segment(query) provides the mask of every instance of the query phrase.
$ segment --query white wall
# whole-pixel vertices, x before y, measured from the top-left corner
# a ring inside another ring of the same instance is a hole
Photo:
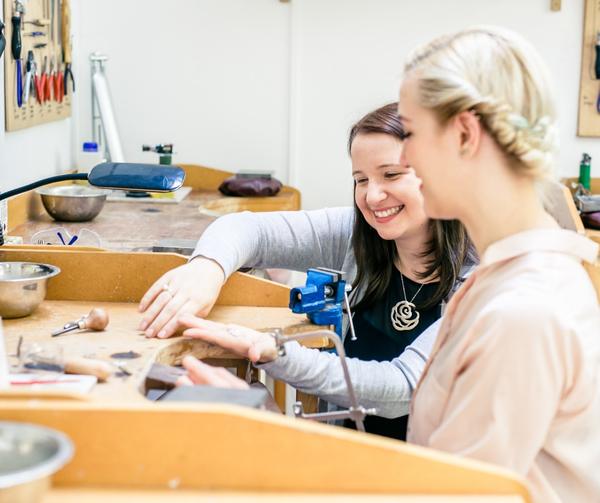
[[[176,152],[174,162],[202,164],[233,171],[240,169],[271,170],[284,180],[287,176],[289,83],[288,78],[289,6],[274,0],[128,0],[86,0],[74,5],[77,30],[76,53],[79,82],[76,144],[90,139],[90,68],[88,59],[90,52],[99,51],[108,55],[107,76],[126,160],[137,162],[157,162],[156,154],[141,153],[141,144],[174,143]]]
[[[592,176],[600,176],[600,140],[576,138],[584,0],[563,1],[561,12],[551,12],[549,0],[421,0],[417,2],[406,0],[293,0],[293,61],[296,85],[292,99],[292,110],[297,110],[291,147],[291,181],[302,191],[304,206],[310,208],[351,203],[350,165],[346,153],[346,136],[353,121],[377,106],[396,99],[400,74],[404,57],[410,49],[442,33],[481,23],[504,25],[523,34],[537,47],[547,62],[553,75],[561,128],[561,149],[558,167],[563,175],[577,174],[582,151],[588,151],[593,157]]]
[[[0,191],[6,191],[47,176],[58,174],[73,168],[71,153],[71,119],[65,119],[13,132],[6,132],[4,127],[5,105],[4,85],[0,85]],[[4,61],[0,60],[0,82],[4,83]],[[6,49],[3,57],[10,57],[10,41],[7,41]],[[13,74],[8,78],[14,78]]]
[[[559,165],[562,174],[575,174],[583,150],[593,155],[592,174],[600,177],[600,140],[576,138],[576,131],[584,0],[564,1],[560,12],[550,12],[549,0],[419,0],[291,0],[290,4],[274,0],[89,0],[73,2],[74,64],[78,86],[73,118],[13,133],[0,132],[0,191],[72,167],[73,152],[90,136],[89,52],[97,49],[110,55],[107,72],[125,151],[128,160],[154,162],[155,156],[139,151],[142,143],[174,142],[177,149],[176,161],[199,163],[227,169],[272,169],[284,182],[288,180],[302,190],[305,208],[346,204],[352,199],[345,137],[352,122],[371,109],[396,97],[402,62],[408,50],[438,34],[476,23],[493,23],[511,27],[529,38],[546,58],[554,78],[562,131]]]

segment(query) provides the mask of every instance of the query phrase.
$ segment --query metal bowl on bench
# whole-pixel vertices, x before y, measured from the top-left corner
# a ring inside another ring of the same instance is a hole
[[[42,202],[46,210],[55,220],[73,222],[82,222],[91,220],[99,214],[103,207],[109,192],[110,191],[95,188],[83,185],[66,185],[64,186],[46,187],[35,190],[41,196]]]
[[[60,273],[59,267],[47,264],[24,262],[0,262],[0,316],[4,318],[17,318],[26,316],[32,313],[45,298],[48,279]]]
[[[73,456],[73,445],[67,436],[60,432],[33,424],[0,421],[0,503],[37,503],[41,501],[45,492],[50,485],[51,476],[65,465]]]

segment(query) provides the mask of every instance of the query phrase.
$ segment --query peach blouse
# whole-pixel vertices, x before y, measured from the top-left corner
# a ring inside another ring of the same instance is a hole
[[[414,394],[409,425],[408,440],[414,443],[504,466],[527,478],[534,501],[541,503],[600,502],[600,309],[593,285],[581,264],[582,260],[594,262],[599,254],[597,244],[571,231],[543,229],[519,233],[490,245],[483,255],[480,265],[454,296],[447,307],[433,352]]]

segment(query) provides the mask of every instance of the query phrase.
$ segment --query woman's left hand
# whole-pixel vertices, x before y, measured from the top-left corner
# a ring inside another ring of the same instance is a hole
[[[222,367],[213,367],[202,362],[192,356],[188,356],[184,357],[182,362],[184,367],[187,371],[187,375],[180,377],[177,381],[177,386],[198,384],[207,385],[223,388],[236,389],[249,389],[249,385],[243,380],[238,378]]]
[[[270,334],[261,332],[239,325],[215,322],[187,314],[179,317],[179,323],[183,326],[188,328],[182,334],[186,337],[197,338],[209,343],[217,345],[253,362],[266,363],[277,358],[278,354],[274,338]]]

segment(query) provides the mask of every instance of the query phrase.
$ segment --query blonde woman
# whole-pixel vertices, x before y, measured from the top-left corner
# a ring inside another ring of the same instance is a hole
[[[596,260],[599,246],[583,237],[563,229],[546,213],[538,193],[550,174],[555,133],[554,109],[545,68],[533,47],[512,32],[482,26],[440,38],[414,53],[407,64],[400,94],[399,112],[405,129],[401,163],[414,169],[423,182],[421,189],[429,218],[458,219],[465,225],[481,258],[480,265],[449,302],[430,360],[412,397],[408,441],[504,466],[526,477],[536,503],[571,503],[600,501],[600,310],[592,284],[581,263]],[[188,360],[190,379],[196,382],[216,382],[214,371]],[[230,380],[220,381],[220,385],[234,385]]]
[[[407,61],[398,110],[406,132],[400,163],[413,167],[421,179],[426,211],[431,218],[460,220],[465,226],[481,258],[480,265],[449,303],[429,362],[412,399],[408,441],[505,466],[527,477],[535,501],[542,503],[600,501],[600,311],[592,284],[580,262],[596,260],[598,245],[572,232],[561,230],[545,210],[538,194],[550,172],[555,133],[554,110],[545,69],[534,49],[516,34],[483,26],[440,38],[419,50]]]

